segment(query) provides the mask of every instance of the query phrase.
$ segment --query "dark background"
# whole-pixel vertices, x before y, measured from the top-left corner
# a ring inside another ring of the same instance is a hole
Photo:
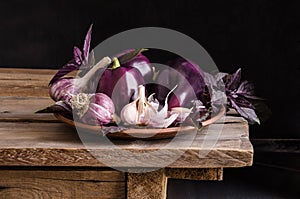
[[[181,32],[191,37],[200,43],[209,53],[217,65],[220,71],[231,73],[241,67],[243,79],[253,81],[256,87],[257,94],[267,99],[266,103],[272,111],[272,115],[260,125],[250,125],[250,135],[255,148],[255,158],[253,167],[239,169],[225,170],[224,182],[195,182],[174,180],[170,182],[170,190],[168,194],[170,198],[197,198],[200,194],[204,198],[295,198],[300,197],[300,193],[296,189],[300,181],[300,121],[299,103],[300,89],[300,70],[299,55],[300,45],[299,10],[300,4],[296,1],[261,0],[245,1],[228,1],[224,0],[212,1],[181,0],[165,1],[145,1],[89,0],[80,2],[55,0],[31,1],[11,1],[0,2],[0,67],[41,68],[59,68],[71,59],[73,46],[82,46],[84,37],[90,24],[93,23],[92,48],[109,37],[120,32],[133,28],[148,26],[155,26],[173,29]]]

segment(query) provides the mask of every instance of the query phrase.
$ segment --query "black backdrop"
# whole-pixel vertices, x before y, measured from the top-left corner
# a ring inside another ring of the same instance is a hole
[[[268,105],[272,111],[272,116],[260,125],[254,125],[250,128],[251,138],[300,138],[299,107],[300,86],[299,43],[299,5],[296,1],[262,0],[242,1],[238,0],[234,1],[221,0],[215,1],[180,0],[166,1],[146,1],[88,0],[79,2],[55,0],[31,1],[16,1],[12,0],[0,2],[0,67],[42,68],[58,68],[72,58],[72,49],[74,45],[81,46],[86,32],[90,24],[93,23],[92,48],[103,40],[119,32],[133,28],[148,26],[155,26],[169,28],[179,31],[191,37],[200,43],[209,53],[221,71],[231,73],[241,66],[243,79],[254,81],[258,95],[265,97]]]

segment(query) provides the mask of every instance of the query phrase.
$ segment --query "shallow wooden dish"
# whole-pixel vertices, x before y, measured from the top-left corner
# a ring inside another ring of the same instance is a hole
[[[177,135],[178,134],[185,134],[189,132],[195,131],[195,127],[191,126],[184,126],[182,127],[173,127],[160,129],[150,128],[144,129],[142,128],[128,129],[113,133],[107,133],[106,136],[110,138],[119,139],[132,139],[137,140],[135,139],[146,140],[151,140],[160,139],[171,138]],[[54,116],[59,120],[69,125],[88,132],[93,133],[100,135],[101,130],[102,126],[94,126],[74,121],[63,116],[55,112]],[[202,126],[206,126],[215,122],[221,118],[225,113],[225,111],[226,111],[224,106],[222,106],[217,114],[213,117],[205,121],[201,122]]]

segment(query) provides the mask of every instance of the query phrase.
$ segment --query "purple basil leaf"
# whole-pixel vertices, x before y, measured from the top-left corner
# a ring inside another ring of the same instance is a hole
[[[75,61],[73,60],[71,61],[65,65],[60,69],[58,71],[50,81],[49,85],[51,85],[59,79],[65,75],[75,70],[78,70],[79,68],[79,67]]]
[[[71,107],[64,102],[63,101],[59,101],[54,104],[50,106],[40,110],[39,110],[34,113],[69,113],[73,114],[72,113]]]
[[[93,49],[89,54],[88,63],[86,65],[82,65],[80,66],[80,70],[81,70],[79,74],[78,73],[79,77],[80,77],[84,76],[95,64],[95,60],[94,53]]]
[[[230,101],[233,108],[243,117],[248,120],[250,124],[256,123],[260,124],[260,121],[254,110],[255,109],[244,107],[239,106],[233,99],[229,98]]]
[[[244,97],[250,99],[262,99],[260,100],[264,99],[256,96],[255,97],[254,87],[253,83],[251,83],[247,81],[243,81],[240,85],[236,92],[234,93],[236,94]]]
[[[79,65],[81,65],[83,60],[82,57],[82,53],[80,49],[78,47],[74,46],[73,50],[73,54],[75,62]]]
[[[233,91],[238,88],[238,87],[240,83],[241,77],[241,68],[239,68],[236,72],[230,75],[229,75],[228,79],[226,83],[226,87],[229,91]]]
[[[85,63],[89,62],[88,61],[89,55],[90,46],[91,38],[92,28],[93,24],[90,25],[92,26],[90,26],[85,38],[83,49],[83,58]]]
[[[254,109],[254,106],[252,105],[250,101],[249,101],[245,98],[241,96],[231,95],[227,97],[229,98],[229,99],[234,101],[236,105],[237,104],[240,107],[242,107]]]
[[[250,99],[251,104],[255,107],[255,111],[259,118],[261,122],[265,122],[266,121],[271,117],[272,113],[272,112],[264,101],[260,100],[254,100]]]
[[[79,65],[83,64],[82,63],[82,53],[80,49],[78,47],[74,46],[73,50],[73,54],[75,62]]]

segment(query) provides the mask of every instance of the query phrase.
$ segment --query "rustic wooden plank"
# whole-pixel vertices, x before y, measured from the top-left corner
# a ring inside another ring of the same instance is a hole
[[[18,73],[23,74],[31,74],[48,75],[54,75],[57,71],[58,70],[48,69],[36,69],[14,68],[0,68],[0,77],[2,76],[1,74],[8,74],[6,73],[14,74]]]
[[[166,156],[177,155],[184,154],[169,167],[190,168],[199,168],[212,167],[216,168],[223,167],[231,167],[248,166],[252,164],[253,152],[252,146],[243,127],[237,123],[225,124],[219,137],[215,137],[214,133],[205,134],[205,129],[199,132],[191,145],[187,144],[191,142],[183,136],[173,144],[166,147],[165,145],[169,143],[171,139],[152,141],[113,141],[118,148],[112,148],[108,143],[99,143],[100,136],[95,136],[91,134],[93,142],[88,145],[96,156],[102,160],[110,160],[113,166],[134,166],[139,163],[142,167],[145,160],[152,163],[163,161]],[[86,149],[82,144],[75,130],[62,123],[16,123],[2,122],[0,128],[0,165],[26,165],[61,166],[65,165],[72,166],[107,166],[102,163],[98,162]],[[132,162],[130,158],[123,161],[122,154],[123,150],[131,151],[136,154],[137,162]],[[155,157],[141,156],[143,153],[157,150],[160,149],[160,153]],[[112,162],[112,157],[114,157],[115,162]],[[206,154],[202,158],[200,154]],[[216,126],[221,124],[212,124]]]
[[[1,73],[0,71],[0,80],[22,81],[31,81],[33,80],[37,81],[41,81],[45,82],[54,76],[52,74],[48,74],[30,73],[21,73],[17,72],[13,71],[15,72]]]
[[[48,86],[42,81],[28,81],[27,84],[24,80],[24,82],[20,81],[14,81],[0,80],[0,84],[2,85],[0,88],[0,92],[2,95],[9,96],[37,96],[46,97],[49,95],[48,92]],[[24,84],[24,86],[20,86],[23,82]]]
[[[4,68],[0,70],[0,92],[2,96],[15,96],[24,97],[28,96],[45,97],[49,96],[48,91],[49,90],[48,85],[49,82],[57,71],[58,70],[51,70],[43,69],[45,70],[30,69],[26,69]],[[77,74],[74,72],[68,76],[73,76]]]
[[[0,188],[1,186],[0,195],[1,198],[53,198],[119,198],[125,198],[125,189],[124,174],[116,176],[117,171],[102,171],[98,170],[97,172],[93,171],[74,171],[70,170],[66,171],[44,171],[40,170],[36,171],[34,170],[30,171],[26,170],[0,170]],[[101,179],[101,175],[107,176]],[[112,180],[108,180],[111,175]],[[61,176],[57,175],[61,173]]]
[[[144,173],[128,173],[127,176],[127,198],[130,199],[135,199],[139,198],[148,199],[165,199],[166,197],[167,183],[167,177],[166,177],[164,169],[160,169],[160,170]]]
[[[48,97],[38,97],[40,98],[32,97],[0,97],[0,122],[27,122],[25,121],[32,122],[60,122],[52,115],[54,114],[34,114],[35,111],[42,109],[51,105],[55,102],[54,101]]]
[[[30,123],[22,122],[18,123],[10,122],[2,122],[0,128],[0,137],[1,135],[0,144],[1,148],[15,147],[19,143],[19,148],[34,148],[39,147],[52,148],[52,146],[69,148],[66,146],[70,143],[66,141],[71,141],[73,142],[78,139],[75,129],[63,123],[50,123],[46,122],[36,123]],[[179,142],[174,144],[167,146],[171,149],[178,149],[181,147],[209,149],[210,147],[221,149],[242,149],[246,150],[251,149],[243,145],[243,141],[248,141],[248,131],[241,125],[237,123],[223,125],[219,130],[219,132],[214,132],[214,128],[218,128],[219,124],[213,124],[209,127],[205,127],[200,131],[195,134],[197,135],[190,134],[179,136],[172,142]],[[171,139],[166,139],[162,140],[154,140],[150,141],[134,140],[129,141],[115,140],[114,143],[121,145],[125,148],[132,149],[153,149],[162,147],[170,143]],[[93,136],[100,138],[102,136],[87,133],[85,135]],[[103,148],[107,147],[104,142],[99,148],[103,147]],[[189,139],[193,139],[193,143],[191,143]],[[79,149],[82,146],[78,145]],[[234,145],[231,143],[238,143]],[[24,141],[21,144],[20,141]]]
[[[165,170],[165,174],[167,177],[168,178],[178,179],[193,180],[222,180],[223,176],[222,174],[223,170],[222,168],[198,168],[194,169],[176,168],[166,168]]]
[[[26,148],[22,149],[14,149],[0,149],[0,165],[3,166],[75,166],[106,167],[108,166],[100,162],[90,153],[85,149],[58,149],[48,148],[30,149]]]
[[[115,182],[125,182],[125,173],[120,171],[115,170],[108,168],[98,168],[82,167],[84,168],[76,167],[0,167],[0,177],[21,178],[19,177],[26,178],[30,178],[34,176],[36,178],[46,179],[61,180],[70,180],[91,181]]]
[[[53,70],[38,70],[30,69],[32,70],[22,69],[2,69],[0,72],[0,92],[2,96],[39,96],[48,97],[48,83],[52,77],[55,71]]]

